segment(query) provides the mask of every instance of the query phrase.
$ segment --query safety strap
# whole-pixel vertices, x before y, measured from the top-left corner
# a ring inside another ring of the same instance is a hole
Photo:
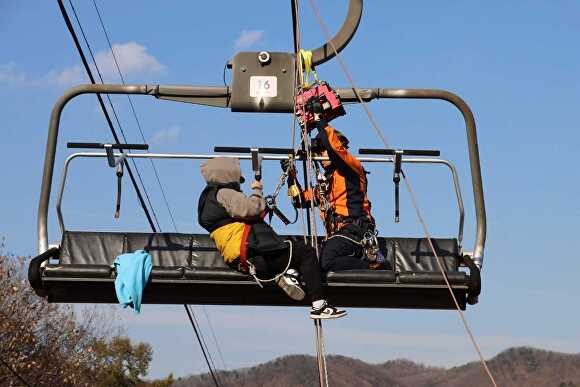
[[[302,84],[305,89],[309,88],[311,85],[310,80],[311,75],[314,78],[314,82],[318,82],[318,77],[316,71],[312,65],[312,51],[308,50],[300,49],[300,54],[304,70]]]
[[[118,219],[120,216],[122,189],[123,166],[124,162],[124,156],[120,156],[115,162],[114,166],[116,170],[117,182],[116,208],[114,216],[115,219]]]
[[[400,217],[399,210],[400,206],[399,202],[400,180],[400,176],[402,172],[402,167],[401,169],[403,150],[395,150],[395,154],[393,176],[393,181],[395,185],[395,215],[394,222],[397,223],[400,221]]]
[[[274,276],[274,277],[266,279],[262,279],[257,276],[256,268],[251,262],[246,260],[246,257],[244,257],[244,260],[247,264],[249,269],[248,272],[254,279],[259,286],[263,288],[262,283],[268,282],[277,281],[279,277],[280,277],[286,273],[290,267],[292,261],[293,253],[293,246],[290,240],[283,241],[288,244],[288,261],[286,266],[284,270]],[[240,262],[242,262],[242,258],[240,255]]]
[[[121,201],[122,191],[122,173],[121,175],[117,174],[117,191],[116,208],[114,216],[115,219],[118,219],[120,216]]]
[[[286,226],[292,223],[282,212],[277,206],[276,203],[275,198],[270,195],[265,197],[266,206],[266,210],[268,214],[268,218],[270,225],[274,214],[275,215],[286,225]]]
[[[251,230],[251,225],[245,223],[244,227],[241,241],[240,252],[240,265],[242,270],[246,272],[249,272],[249,267],[247,257],[247,241],[249,234]]]

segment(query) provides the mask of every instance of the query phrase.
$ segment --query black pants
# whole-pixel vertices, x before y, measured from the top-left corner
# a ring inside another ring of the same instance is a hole
[[[361,238],[360,232],[356,226],[352,225],[347,225],[337,232],[334,237],[327,240],[322,248],[321,257],[321,264],[324,272],[360,269],[369,269],[369,261],[363,260],[364,254],[362,247],[348,239],[341,237],[342,235],[359,242]]]
[[[306,245],[302,240],[291,241],[292,245],[292,254],[290,267],[299,271],[305,284],[305,289],[308,296],[314,301],[324,299],[324,294],[321,283],[321,276],[319,264],[317,260],[315,250],[310,246]],[[283,271],[288,264],[289,254],[289,248],[254,257],[251,260],[256,268],[257,275],[261,278],[269,277],[270,278]]]

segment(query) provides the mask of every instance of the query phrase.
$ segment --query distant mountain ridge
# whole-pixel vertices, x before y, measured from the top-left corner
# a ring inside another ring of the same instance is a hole
[[[407,360],[394,360],[379,364],[371,364],[352,358],[335,355],[327,356],[329,384],[334,387],[352,386],[361,387],[468,387],[491,386],[490,381],[479,362],[471,362],[464,365],[447,369],[427,366]],[[516,347],[504,351],[488,361],[488,366],[499,386],[522,387],[580,387],[580,354],[567,354],[528,347]],[[253,367],[218,373],[223,386],[251,387],[318,387],[318,379],[315,360],[312,356],[300,355],[289,355]],[[211,387],[215,385],[208,373],[178,379],[172,386],[179,387]]]

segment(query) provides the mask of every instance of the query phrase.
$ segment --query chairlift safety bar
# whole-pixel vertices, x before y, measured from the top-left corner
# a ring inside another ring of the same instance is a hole
[[[435,158],[402,158],[402,163],[417,164],[441,164],[447,166],[451,173],[455,191],[459,214],[458,239],[458,244],[461,249],[462,244],[464,225],[464,206],[457,171],[454,165],[450,162],[446,160]],[[70,163],[77,158],[102,158],[107,157],[107,153],[89,152],[80,152],[69,155],[65,161],[61,175],[56,207],[59,226],[62,234],[65,230],[64,221],[62,211],[62,203],[66,181],[68,174]],[[208,160],[218,157],[223,157],[234,158],[252,161],[251,155],[245,154],[221,156],[223,155],[201,154],[166,154],[144,153],[127,153],[123,155],[127,158],[156,159]],[[381,163],[390,163],[394,162],[394,158],[386,157],[381,158],[375,157],[359,157],[360,162]],[[289,156],[266,155],[262,155],[263,160],[286,160]],[[313,159],[321,161],[329,159],[326,157],[313,157]],[[296,160],[302,160],[299,156]],[[115,154],[115,156],[120,156],[120,154]]]

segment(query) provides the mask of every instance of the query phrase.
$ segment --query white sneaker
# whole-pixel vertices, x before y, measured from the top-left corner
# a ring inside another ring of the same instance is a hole
[[[346,316],[347,312],[345,310],[341,310],[333,306],[332,306],[325,302],[321,308],[317,309],[311,308],[310,315],[310,319],[331,319],[340,318]]]
[[[276,283],[290,298],[297,301],[302,301],[305,297],[305,291],[301,288],[297,279],[298,272],[292,269],[290,269],[284,274],[279,277]]]

